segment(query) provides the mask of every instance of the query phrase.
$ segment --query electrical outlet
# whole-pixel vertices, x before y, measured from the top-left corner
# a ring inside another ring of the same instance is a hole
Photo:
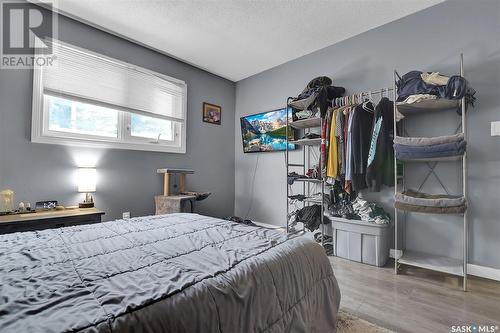
[[[130,212],[123,212],[122,217],[124,219],[129,219],[130,217]]]
[[[491,136],[500,136],[500,121],[493,121],[495,122],[491,122]]]
[[[398,259],[402,257],[403,253],[403,251],[401,250],[397,250],[396,252],[396,250],[391,248],[390,251],[390,258],[395,258],[396,253]]]

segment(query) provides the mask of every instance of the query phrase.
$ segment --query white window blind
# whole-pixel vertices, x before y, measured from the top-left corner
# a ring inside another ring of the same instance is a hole
[[[57,65],[52,67],[48,66],[42,67],[43,88],[44,93],[66,95],[123,108],[126,111],[170,120],[178,122],[184,122],[184,103],[186,91],[186,86],[184,82],[158,75],[146,70],[84,50],[57,43],[53,43],[57,58]]]
[[[57,41],[43,41],[52,44],[56,60],[53,66],[41,66],[35,65],[33,73],[33,92],[32,141],[42,143],[112,148],[186,153],[187,85],[183,81],[80,48]]]

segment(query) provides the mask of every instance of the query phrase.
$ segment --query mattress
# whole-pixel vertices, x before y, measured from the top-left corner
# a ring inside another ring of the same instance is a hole
[[[328,259],[320,245],[304,237],[288,235],[278,231],[239,224],[195,214],[169,214],[48,230],[0,235],[0,332],[199,332],[334,332],[340,298],[339,288]]]

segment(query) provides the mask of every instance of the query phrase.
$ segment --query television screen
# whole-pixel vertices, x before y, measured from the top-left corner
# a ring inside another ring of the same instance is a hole
[[[286,150],[286,118],[288,113],[289,122],[291,119],[291,107],[288,111],[284,108],[267,112],[246,116],[240,118],[243,147],[244,153],[257,152],[281,151]],[[289,134],[289,141],[294,139],[294,130],[289,126],[288,136]],[[295,144],[288,144],[288,149],[291,150],[295,149]]]

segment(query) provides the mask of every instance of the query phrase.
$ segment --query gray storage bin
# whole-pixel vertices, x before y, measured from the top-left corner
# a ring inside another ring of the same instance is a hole
[[[373,223],[328,216],[330,220],[334,235],[334,255],[340,257],[355,261],[380,267],[385,265],[389,257],[391,242],[391,224],[379,225]]]

